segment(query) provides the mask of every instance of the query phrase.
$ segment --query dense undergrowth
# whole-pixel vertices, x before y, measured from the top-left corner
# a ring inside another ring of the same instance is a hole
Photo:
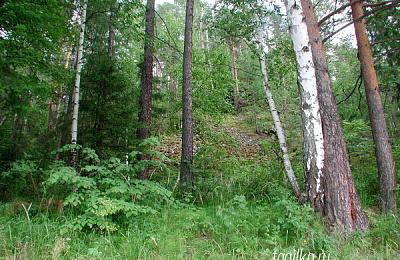
[[[177,182],[179,169],[174,158],[167,158],[157,152],[152,153],[157,160],[152,162],[152,181],[138,181],[134,174],[145,166],[135,160],[137,152],[130,153],[128,165],[124,159],[101,160],[92,149],[80,148],[81,159],[77,168],[73,168],[62,162],[44,164],[28,158],[14,163],[8,172],[2,174],[2,180],[12,185],[22,184],[31,188],[30,195],[16,187],[9,189],[18,200],[0,204],[0,259],[275,259],[333,259],[398,259],[400,255],[400,223],[397,217],[380,215],[376,208],[377,185],[369,137],[355,135],[347,136],[354,175],[364,207],[371,223],[371,229],[364,233],[355,233],[345,236],[338,234],[335,227],[324,227],[319,214],[314,214],[307,205],[299,205],[292,195],[274,139],[264,136],[257,154],[252,150],[248,157],[241,144],[253,136],[242,134],[242,141],[233,135],[205,123],[197,127],[201,129],[201,146],[196,150],[195,185],[193,189],[181,191]],[[292,149],[291,155],[301,181],[301,156],[296,150]],[[359,122],[344,123],[345,128],[358,128],[358,133],[366,132],[365,125]],[[53,203],[63,200],[63,212]],[[160,145],[155,138],[145,144]],[[245,125],[241,123],[241,132],[246,133]],[[67,152],[70,146],[56,152]],[[31,187],[30,182],[35,183],[37,187]],[[25,193],[26,197],[16,196]],[[233,132],[232,121],[229,126]],[[41,196],[35,199],[36,194]]]

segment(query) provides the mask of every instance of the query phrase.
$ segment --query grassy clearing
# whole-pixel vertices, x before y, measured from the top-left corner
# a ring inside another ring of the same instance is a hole
[[[400,229],[399,220],[394,218],[384,218],[370,214],[370,219],[373,225],[372,229],[364,234],[356,233],[346,238],[335,236],[334,232],[329,234],[307,207],[299,206],[293,201],[285,199],[269,204],[249,205],[244,196],[237,196],[231,200],[219,205],[196,206],[183,204],[177,208],[165,208],[158,214],[132,218],[131,223],[112,233],[92,230],[77,231],[61,234],[62,226],[74,217],[69,215],[57,216],[40,213],[30,216],[26,214],[2,214],[0,221],[0,259],[273,259],[274,252],[284,254],[312,253],[334,259],[399,259]]]

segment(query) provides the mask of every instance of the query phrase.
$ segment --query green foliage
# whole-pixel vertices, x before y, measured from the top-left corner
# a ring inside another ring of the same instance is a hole
[[[40,196],[40,189],[39,185],[44,176],[44,175],[40,168],[39,162],[29,159],[29,156],[26,156],[26,159],[19,160],[11,163],[10,168],[8,171],[1,172],[0,179],[0,188],[2,195],[2,201],[8,201],[18,199],[28,199],[32,197],[33,194],[37,200]]]
[[[337,103],[339,112],[342,119],[351,121],[355,119],[367,119],[367,106],[365,100],[365,94],[362,82],[359,60],[357,58],[357,50],[350,41],[344,43],[340,46],[335,46],[332,50],[331,56],[328,53],[328,60],[332,77],[332,86],[336,96],[335,96]]]
[[[245,1],[227,0],[217,2],[213,9],[213,15],[209,18],[213,25],[211,28],[211,32],[220,38],[222,42],[229,42],[227,43],[237,42],[244,38],[245,39],[250,40],[256,29],[259,25],[258,21],[255,17],[264,15],[266,11],[262,6],[258,5],[256,1],[250,0]]]
[[[50,0],[45,2],[34,0],[20,0],[16,1],[3,1],[0,7],[0,118],[0,163],[2,171],[10,168],[10,163],[18,159],[24,158],[24,152],[39,158],[49,150],[54,149],[54,146],[48,149],[47,145],[53,141],[41,139],[46,133],[48,109],[47,105],[55,82],[64,84],[69,75],[69,71],[62,68],[59,61],[61,58],[65,42],[70,33],[67,10],[71,7],[67,1],[61,0]]]
[[[352,45],[331,46],[330,69],[337,100],[342,102],[339,108],[356,184],[363,204],[367,209],[372,228],[363,234],[355,233],[348,237],[337,237],[324,227],[319,214],[314,214],[308,206],[298,204],[293,197],[283,166],[277,141],[260,131],[256,139],[258,151],[247,152],[243,144],[251,141],[244,137],[272,125],[262,87],[258,58],[244,40],[250,40],[257,25],[255,15],[265,16],[267,12],[256,7],[255,1],[220,0],[212,11],[197,1],[194,22],[193,71],[195,163],[193,169],[196,176],[192,192],[173,191],[184,203],[177,204],[172,192],[155,182],[136,179],[136,173],[150,165],[152,172],[151,178],[172,187],[178,175],[178,155],[174,152],[175,165],[160,153],[145,149],[154,158],[149,161],[136,161],[139,151],[125,152],[148,147],[161,146],[155,137],[138,144],[135,139],[138,108],[138,90],[144,38],[144,6],[139,1],[93,0],[89,5],[85,46],[85,64],[82,76],[79,145],[67,145],[48,156],[57,142],[47,134],[48,106],[53,86],[65,86],[71,74],[57,65],[66,50],[66,38],[69,34],[71,7],[63,1],[50,0],[44,5],[40,1],[20,0],[5,2],[0,8],[1,23],[0,60],[0,197],[0,256],[9,259],[271,259],[273,251],[292,252],[302,248],[304,252],[331,253],[331,259],[396,259],[399,251],[399,225],[397,217],[383,218],[373,211],[377,201],[379,184],[370,130],[366,120],[367,111],[361,88],[354,82],[359,74],[359,63]],[[158,5],[155,61],[161,72],[154,79],[152,130],[161,136],[181,131],[181,97],[184,0]],[[302,142],[294,57],[287,26],[279,14],[268,12],[269,50],[267,60],[270,83],[287,136],[292,163],[297,174],[302,174]],[[374,51],[380,58],[377,67],[394,144],[394,155],[398,162],[400,154],[397,138],[398,92],[396,81],[398,62],[397,41],[374,44]],[[398,14],[386,10],[369,23],[372,39],[396,38],[398,33],[390,23],[397,24]],[[235,44],[242,112],[232,116],[232,89],[234,82],[231,75],[229,50],[225,43]],[[37,202],[49,199],[63,199],[65,209],[63,215],[52,214]],[[111,7],[114,11],[115,55],[111,60],[107,55]],[[72,149],[77,150],[76,169],[61,161],[53,162],[55,154],[67,159]],[[68,110],[64,117],[57,131],[69,131]],[[163,141],[166,154],[172,144]],[[63,95],[68,96],[71,89],[65,88]],[[176,144],[179,138],[171,138],[170,142]],[[239,139],[233,132],[241,130]],[[171,170],[159,161],[170,165]]]
[[[229,58],[224,48],[219,47],[212,50],[201,52],[195,50],[194,55],[196,63],[195,61],[192,71],[194,81],[193,88],[193,105],[195,110],[202,114],[213,115],[232,112],[231,94],[232,84],[231,80],[225,80],[230,77],[230,72],[225,64],[229,64]],[[210,77],[210,73],[212,73],[213,77]]]
[[[99,54],[95,53],[88,57],[89,64],[85,68],[82,80],[82,89],[83,93],[81,101],[80,111],[81,115],[80,126],[81,126],[80,137],[81,142],[84,146],[93,147],[99,154],[103,158],[109,158],[115,156],[123,156],[123,151],[134,148],[134,140],[136,133],[137,123],[133,119],[137,117],[138,111],[138,106],[131,100],[136,98],[134,90],[125,75],[120,72],[118,68],[121,65],[109,59],[104,53]],[[94,78],[90,75],[99,75]]]
[[[134,35],[138,38],[138,33],[134,28],[138,27],[137,13],[142,6],[138,1],[119,1],[111,0],[109,1],[94,1],[89,4],[88,17],[85,40],[86,51],[85,56],[85,64],[81,79],[81,85],[79,121],[79,136],[80,144],[95,149],[101,158],[122,157],[126,150],[134,150],[137,125],[136,119],[138,114],[137,90],[140,77],[135,77],[140,68],[132,65],[131,57],[133,51],[139,50],[138,46],[134,48],[128,47],[126,42]],[[109,42],[110,25],[114,30],[114,42]],[[115,53],[110,58],[109,48],[111,43]],[[127,16],[130,11],[133,19],[127,22]],[[108,12],[113,9],[113,21]],[[133,26],[131,31],[127,30],[124,26]],[[130,62],[128,70],[126,62]]]
[[[51,78],[59,69],[55,62],[55,58],[58,53],[61,40],[68,35],[67,18],[63,10],[67,6],[65,1],[48,0],[45,5],[39,1],[27,0],[21,0],[19,1],[7,1],[1,5],[0,10],[1,29],[0,54],[0,87],[1,101],[0,99],[1,116],[12,116],[16,113],[21,114],[32,106],[28,103],[34,98],[40,98],[45,97],[49,92],[49,82]]]
[[[343,131],[351,163],[352,170],[359,196],[363,204],[370,207],[377,204],[379,196],[379,185],[378,172],[376,164],[376,160],[374,150],[374,146],[370,126],[363,120],[355,120],[351,121],[343,121]]]
[[[122,162],[118,159],[114,158],[107,160],[101,160],[92,149],[84,148],[82,152],[83,156],[79,170],[67,166],[62,164],[57,165],[50,171],[48,179],[45,182],[45,187],[52,190],[58,189],[57,194],[66,194],[63,205],[71,208],[76,216],[74,220],[66,224],[64,231],[97,228],[101,230],[112,231],[118,230],[118,224],[126,224],[131,217],[143,214],[154,214],[159,210],[161,205],[171,204],[175,203],[171,192],[167,190],[157,183],[135,179],[135,173],[143,169],[148,164],[164,168],[166,167],[163,163],[136,161],[137,152],[131,152],[128,157],[133,159],[129,164]],[[152,140],[147,140],[147,142],[152,142]]]

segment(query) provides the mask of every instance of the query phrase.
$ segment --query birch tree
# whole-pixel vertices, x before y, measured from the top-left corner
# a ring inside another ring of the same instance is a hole
[[[380,202],[381,210],[385,213],[390,213],[397,214],[397,209],[396,190],[397,181],[391,143],[385,117],[385,114],[381,99],[379,86],[370,45],[366,31],[365,20],[363,19],[364,13],[361,2],[355,2],[351,7],[358,47],[359,55],[358,55],[361,65],[362,74],[364,79],[364,83],[373,137],[376,157],[380,182]]]
[[[231,72],[232,78],[234,81],[233,88],[233,92],[234,106],[237,112],[238,111],[240,110],[239,97],[240,93],[239,92],[239,87],[238,72],[237,65],[236,61],[237,59],[235,51],[235,46],[234,42],[230,42],[232,43],[228,43],[229,52],[231,59]]]
[[[80,91],[81,74],[83,62],[84,42],[86,19],[87,6],[88,2],[84,1],[81,11],[80,18],[80,26],[79,37],[77,57],[77,63],[75,80],[73,96],[73,112],[72,116],[71,137],[71,144],[75,145],[77,144],[78,130],[79,101]],[[74,164],[76,159],[76,150],[72,150],[71,163]]]
[[[287,12],[289,27],[296,59],[298,78],[298,85],[300,96],[300,102],[303,125],[304,151],[304,171],[306,186],[306,195],[308,200],[317,211],[322,211],[323,205],[322,169],[324,164],[324,148],[322,128],[322,124],[318,99],[318,95],[314,65],[312,57],[311,48],[306,25],[303,19],[302,10],[300,3],[293,0],[284,0]]]
[[[287,175],[292,187],[294,193],[297,198],[301,198],[301,191],[296,178],[289,156],[286,142],[286,138],[284,132],[275,103],[271,89],[269,85],[269,78],[266,63],[266,53],[268,53],[268,47],[264,41],[263,36],[263,29],[260,21],[260,26],[257,30],[257,36],[258,48],[261,70],[263,78],[263,85],[266,96],[274,123],[283,157],[284,164]]]

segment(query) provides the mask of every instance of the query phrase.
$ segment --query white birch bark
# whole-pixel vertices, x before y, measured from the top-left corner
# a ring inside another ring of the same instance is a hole
[[[269,83],[268,70],[267,72],[265,53],[268,53],[268,48],[264,41],[262,36],[263,32],[262,26],[258,29],[257,38],[258,46],[260,63],[261,67],[261,71],[263,76],[263,85],[264,89],[276,130],[280,147],[282,152],[285,169],[295,195],[297,198],[301,198],[301,191],[296,178],[294,172],[293,168],[291,164],[288,152],[286,140],[283,127],[282,126],[276,106],[271,89],[270,88]]]
[[[78,47],[77,60],[76,76],[75,81],[73,99],[73,112],[72,116],[71,139],[71,144],[77,144],[78,128],[78,123],[79,105],[80,85],[81,73],[83,62],[83,48],[85,31],[86,19],[87,4],[87,0],[85,0],[82,7],[82,11],[80,19],[80,27]]]
[[[321,184],[322,173],[322,169],[324,165],[324,150],[322,124],[318,99],[318,95],[315,70],[313,60],[306,23],[305,22],[301,5],[299,1],[291,0],[283,0],[287,11],[288,21],[296,59],[298,75],[298,83],[303,124],[304,152],[304,161],[306,185],[309,185],[308,179],[311,178],[314,184],[305,189],[310,193],[308,195],[315,198],[317,194],[323,195],[323,188]],[[322,199],[324,196],[317,196]]]

